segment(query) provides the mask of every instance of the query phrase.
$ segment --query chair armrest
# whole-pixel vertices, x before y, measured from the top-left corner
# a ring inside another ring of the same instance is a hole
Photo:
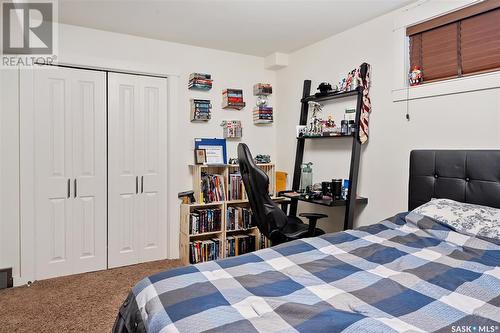
[[[307,218],[309,220],[308,227],[308,234],[309,238],[314,236],[317,222],[317,220],[323,218],[327,217],[329,216],[325,214],[315,213],[303,213],[299,214],[299,216]]]
[[[319,219],[328,217],[328,215],[319,213],[302,213],[298,215],[302,217],[304,217],[310,219],[312,218]]]

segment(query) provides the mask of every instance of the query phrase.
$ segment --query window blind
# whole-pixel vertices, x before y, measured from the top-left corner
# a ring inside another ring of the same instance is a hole
[[[409,47],[410,70],[417,66],[422,70],[424,82],[454,78],[484,72],[500,70],[500,0],[487,0],[478,4],[444,16],[407,28],[407,34],[410,40]],[[456,21],[450,22],[451,18]]]

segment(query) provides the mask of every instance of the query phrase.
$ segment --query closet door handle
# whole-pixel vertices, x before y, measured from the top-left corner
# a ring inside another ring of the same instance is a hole
[[[69,200],[70,196],[70,178],[68,178],[67,181],[67,197]]]
[[[78,197],[77,196],[77,180],[75,177],[74,182],[74,198]]]
[[[138,194],[138,176],[136,176],[136,194]]]
[[[144,176],[141,176],[141,192],[142,194],[144,189],[143,186],[144,188],[143,184]]]

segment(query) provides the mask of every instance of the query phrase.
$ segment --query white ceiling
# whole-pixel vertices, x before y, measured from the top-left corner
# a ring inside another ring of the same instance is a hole
[[[171,0],[143,1],[94,0],[90,1],[78,0],[59,0],[59,20],[63,23],[156,39],[259,56],[266,56],[274,52],[288,53],[306,46],[412,2],[413,0],[257,0]]]

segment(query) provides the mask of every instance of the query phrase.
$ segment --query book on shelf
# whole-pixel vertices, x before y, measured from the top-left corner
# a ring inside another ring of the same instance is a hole
[[[224,179],[223,175],[211,174],[202,172],[201,177],[201,196],[200,201],[206,203],[217,202],[226,200],[225,196]]]
[[[211,110],[212,106],[210,100],[196,99],[191,99],[190,103],[191,117],[191,121],[207,121],[211,119]]]
[[[189,215],[189,229],[190,235],[194,235],[208,232],[221,231],[221,209],[217,208],[213,209],[200,209],[196,210]]]
[[[212,88],[212,83],[213,81],[210,74],[202,73],[191,73],[189,77],[188,89],[209,90]]]
[[[204,262],[212,260],[216,260],[220,258],[221,250],[221,239],[215,238],[210,240],[206,240],[194,241],[189,243],[189,260],[191,264],[195,264],[200,262]]]
[[[263,106],[259,106],[254,108],[253,113],[253,117],[254,123],[265,122],[273,122],[273,108],[274,107],[265,105]]]
[[[236,207],[230,206],[232,207],[227,207],[226,226],[226,230],[228,231],[245,230],[249,229],[253,227],[251,217],[251,213],[250,209],[245,208],[241,207]]]
[[[243,184],[241,173],[237,172],[234,172],[229,174],[229,186],[228,190],[229,200],[241,200],[246,199],[246,193],[244,189]]]
[[[255,240],[257,238],[253,235],[239,235],[235,236],[231,236],[226,238],[226,243],[225,247],[226,253],[226,257],[236,256],[252,252],[256,250],[256,246]]]
[[[271,246],[271,242],[270,241],[266,236],[261,233],[259,233],[259,248],[262,249],[266,248]]]
[[[272,85],[267,83],[258,83],[253,86],[253,93],[255,96],[264,95],[268,95],[272,94]]]
[[[223,137],[226,138],[241,138],[242,136],[242,128],[241,121],[237,120],[232,120],[226,121],[226,120],[221,123],[221,125],[223,128]]]
[[[222,106],[224,108],[230,108],[239,109],[244,108],[246,104],[243,99],[243,91],[240,89],[227,89],[223,91]]]

